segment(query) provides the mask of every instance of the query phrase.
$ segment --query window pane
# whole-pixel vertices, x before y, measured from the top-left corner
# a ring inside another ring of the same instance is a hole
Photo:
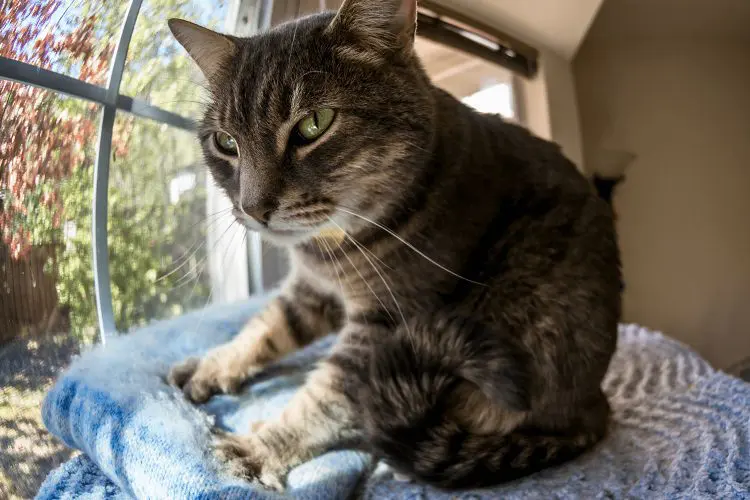
[[[167,26],[167,20],[174,17],[186,19],[217,30],[225,31],[224,21],[227,16],[227,0],[199,0],[176,2],[160,0],[144,0],[135,28],[129,49],[121,90],[123,94],[142,99],[156,106],[185,116],[196,117],[200,114],[203,95],[203,83],[202,76],[185,52],[174,39]]]
[[[512,74],[509,70],[458,50],[418,37],[416,44],[416,50],[423,62],[426,70],[435,84],[471,106],[483,112],[501,114],[509,119],[516,118],[512,82]]]
[[[244,237],[229,210],[215,210],[207,215],[207,173],[200,157],[198,143],[193,134],[125,113],[119,113],[115,122],[113,144],[113,157],[110,171],[108,229],[111,283],[116,326],[123,331],[154,319],[175,316],[192,309],[200,308],[221,297],[213,297],[210,290],[215,283],[217,267],[229,270],[234,259],[245,258]]]
[[[105,85],[116,42],[121,28],[128,2],[120,1],[70,0],[13,0],[0,2],[0,56],[17,60],[74,77],[94,84]]]
[[[71,452],[47,434],[41,422],[40,405],[47,388],[83,345],[91,342],[97,332],[90,243],[92,187],[99,111],[95,105],[13,82],[0,81],[0,216],[0,380],[0,498],[31,498],[49,470],[71,456]]]

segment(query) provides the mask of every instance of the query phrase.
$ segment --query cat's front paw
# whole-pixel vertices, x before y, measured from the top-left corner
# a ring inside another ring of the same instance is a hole
[[[190,358],[172,367],[168,376],[168,383],[182,389],[187,398],[194,403],[203,403],[215,394],[222,393],[234,393],[238,392],[245,380],[251,375],[260,371],[260,368],[240,366],[232,358],[232,353],[224,353],[220,351],[207,354],[204,358]]]
[[[227,465],[229,471],[232,475],[243,478],[252,482],[256,482],[269,489],[279,491],[283,491],[288,468],[284,466],[274,452],[253,435],[243,436],[234,434],[222,433],[215,436],[214,447],[216,453],[220,460]]]

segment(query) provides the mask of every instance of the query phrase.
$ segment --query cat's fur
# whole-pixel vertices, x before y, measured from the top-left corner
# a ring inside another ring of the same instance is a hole
[[[193,401],[202,402],[215,393],[236,391],[246,379],[280,357],[336,330],[341,333],[331,355],[316,369],[279,418],[255,425],[247,435],[221,437],[219,448],[241,474],[280,489],[290,468],[331,448],[354,445],[373,451],[402,473],[441,487],[470,487],[502,482],[576,456],[603,438],[610,409],[599,387],[614,350],[620,309],[620,266],[611,210],[557,146],[495,116],[479,114],[431,84],[413,51],[417,0],[347,0],[339,13],[314,15],[247,39],[221,36],[178,20],[170,25],[206,75],[212,96],[200,128],[207,162],[217,183],[225,189],[241,222],[290,248],[292,272],[284,291],[230,343],[173,368],[170,378]],[[299,146],[289,140],[291,130],[305,113],[325,106],[338,111],[330,131],[311,145]],[[239,146],[239,158],[221,158],[210,138],[217,129],[233,135]],[[315,235],[338,225],[348,233],[344,240]]]

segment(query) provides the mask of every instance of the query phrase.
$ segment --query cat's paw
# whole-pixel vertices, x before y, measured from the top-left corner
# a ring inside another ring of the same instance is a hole
[[[228,467],[228,472],[235,476],[240,477],[252,482],[256,482],[269,489],[277,491],[283,491],[288,468],[284,466],[273,451],[264,445],[262,441],[251,435],[244,436],[226,433],[217,433],[214,439],[214,448],[217,456]]]
[[[181,389],[187,398],[194,403],[203,403],[215,394],[222,393],[237,393],[246,379],[251,375],[260,371],[260,368],[246,367],[239,368],[233,361],[230,356],[225,356],[220,352],[210,353],[203,358],[190,358],[172,367],[168,376],[168,382]]]

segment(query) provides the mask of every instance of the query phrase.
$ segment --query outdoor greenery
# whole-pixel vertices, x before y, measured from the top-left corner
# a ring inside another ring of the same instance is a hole
[[[113,304],[118,329],[124,330],[155,318],[173,315],[206,304],[209,288],[205,268],[205,173],[201,167],[194,138],[187,132],[118,111],[112,147],[113,155],[110,172],[108,235]],[[52,244],[56,248],[45,269],[56,276],[59,303],[68,311],[72,332],[83,335],[96,324],[91,247],[92,187],[101,111],[97,105],[12,82],[1,81],[0,190],[0,231],[14,258],[27,258],[34,247]],[[99,85],[106,85],[110,63],[128,2],[22,0],[0,3],[0,55],[57,71]],[[199,1],[175,0],[145,0],[130,44],[121,92],[185,116],[196,117],[200,109],[202,89],[190,62],[170,35],[165,22],[169,17],[181,17],[216,26],[225,13],[223,0]],[[171,193],[170,183],[182,174],[196,181],[186,192]]]
[[[91,248],[92,232],[93,170],[97,155],[98,131],[102,110],[98,105],[15,82],[0,80],[0,244],[16,262],[46,256],[45,271],[54,279],[60,310],[67,314],[68,330],[45,333],[31,326],[18,338],[0,346],[0,498],[32,498],[47,473],[74,453],[50,437],[41,422],[40,405],[48,387],[84,343],[97,332]],[[217,219],[206,214],[205,174],[193,134],[119,111],[115,121],[110,173],[108,230],[111,283],[116,326],[123,331],[151,320],[205,305],[210,297],[206,261],[205,228]],[[103,86],[107,85],[110,65],[129,1],[87,0],[0,0],[0,55]],[[202,87],[191,62],[172,39],[165,22],[170,17],[181,17],[216,27],[225,16],[225,0],[144,0],[131,42],[120,92],[190,118],[199,116]],[[0,276],[0,301],[8,288],[7,276]],[[0,262],[2,273],[7,263]]]

